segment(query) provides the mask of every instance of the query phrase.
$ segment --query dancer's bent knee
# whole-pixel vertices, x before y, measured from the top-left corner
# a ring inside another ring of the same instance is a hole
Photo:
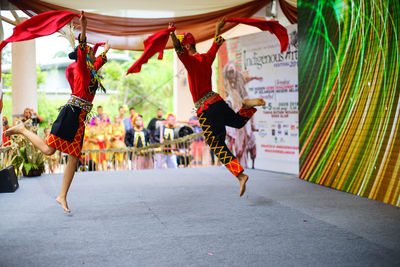
[[[43,154],[47,156],[49,156],[53,155],[56,151],[56,149],[52,147],[47,145],[42,151]]]

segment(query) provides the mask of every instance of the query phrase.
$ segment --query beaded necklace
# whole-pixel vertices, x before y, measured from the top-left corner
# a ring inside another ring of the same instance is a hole
[[[101,82],[101,78],[102,80],[103,78],[94,68],[94,66],[90,60],[89,55],[88,53],[87,55],[87,60],[86,60],[88,68],[92,75],[95,80],[96,81],[97,81],[99,86],[101,87],[104,92],[106,91],[104,87]]]

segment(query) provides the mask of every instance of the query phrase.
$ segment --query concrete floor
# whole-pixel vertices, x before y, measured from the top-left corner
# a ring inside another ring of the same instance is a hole
[[[69,203],[72,213],[67,215],[54,200],[61,185],[62,175],[47,175],[37,178],[25,178],[20,180],[20,188],[14,193],[0,194],[0,266],[211,266],[400,266],[400,209],[380,202],[359,197],[303,181],[291,175],[252,170],[246,171],[250,176],[247,193],[242,198],[238,198],[238,183],[230,173],[222,167],[188,169],[77,173],[70,190]]]

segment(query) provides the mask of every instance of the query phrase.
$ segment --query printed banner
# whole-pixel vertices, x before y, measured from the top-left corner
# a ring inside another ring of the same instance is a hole
[[[243,99],[250,98],[263,98],[266,103],[266,107],[260,107],[251,120],[241,129],[227,128],[227,139],[228,145],[237,157],[243,167],[261,169],[280,172],[299,174],[299,144],[298,93],[298,71],[297,64],[298,60],[297,43],[297,25],[287,26],[290,45],[286,52],[280,54],[280,43],[276,37],[266,32],[261,32],[227,40],[219,51],[219,92],[234,111],[239,111]]]

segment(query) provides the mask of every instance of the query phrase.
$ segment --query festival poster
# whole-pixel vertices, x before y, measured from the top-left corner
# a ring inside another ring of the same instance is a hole
[[[243,99],[250,98],[263,98],[267,105],[259,108],[251,120],[241,129],[227,128],[227,143],[241,163],[243,167],[290,173],[298,175],[299,171],[299,125],[298,110],[297,25],[291,25],[287,27],[289,38],[289,49],[285,52],[280,54],[280,43],[275,36],[267,32],[261,32],[227,40],[219,50],[219,78],[218,85],[220,94],[235,112],[239,110]]]

